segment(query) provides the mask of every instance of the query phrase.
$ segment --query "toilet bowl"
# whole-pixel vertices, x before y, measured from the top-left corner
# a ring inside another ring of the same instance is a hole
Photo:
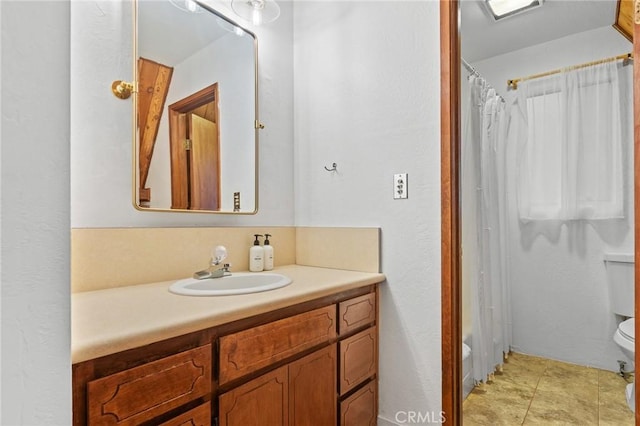
[[[635,347],[635,318],[631,318],[620,323],[614,335],[614,342],[618,345],[625,356],[630,360],[634,367]],[[626,385],[626,397],[627,403],[630,409],[635,412],[635,382]]]
[[[633,317],[634,313],[634,253],[626,253],[624,254],[605,254],[604,258],[607,271],[611,309],[614,314],[627,318],[620,323],[613,337],[614,342],[618,345],[621,351],[628,359],[633,367],[635,358],[635,321]],[[626,397],[627,403],[630,409],[635,412],[635,382],[627,385],[626,390]]]
[[[620,323],[614,335],[614,342],[619,346],[621,350],[628,359],[633,363],[635,354],[635,341],[634,318],[630,318]]]

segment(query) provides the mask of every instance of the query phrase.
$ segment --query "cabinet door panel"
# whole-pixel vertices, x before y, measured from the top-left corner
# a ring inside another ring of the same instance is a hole
[[[280,426],[288,426],[288,376],[287,365],[265,374],[220,396],[219,401],[219,418],[220,426],[263,426],[267,425]]]
[[[356,392],[348,398],[341,402],[340,407],[341,415],[340,426],[375,426],[377,423],[377,407],[376,382],[372,381]]]
[[[212,349],[210,344],[155,361],[92,381],[87,384],[88,414],[88,424],[93,425],[132,425],[141,423],[211,392],[211,370],[212,362],[211,355]]]
[[[333,426],[336,420],[337,400],[336,388],[337,384],[336,353],[336,345],[334,344],[289,364],[289,402],[290,424],[294,426]]]
[[[375,374],[377,370],[377,361],[376,357],[377,339],[376,327],[371,327],[344,340],[339,343],[340,361],[340,395],[344,394]]]

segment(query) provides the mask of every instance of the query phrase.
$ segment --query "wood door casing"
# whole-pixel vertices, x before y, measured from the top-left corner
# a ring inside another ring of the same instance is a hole
[[[460,80],[459,7],[459,0],[440,0],[440,43],[441,121],[441,308],[442,410],[445,416],[445,424],[462,425],[462,354],[460,261],[459,186],[460,106]]]
[[[640,86],[640,67],[634,63],[633,76],[633,98],[634,134],[634,223],[634,247],[640,247],[640,179],[637,178],[640,176]],[[637,283],[640,279],[640,255],[637,249],[635,251],[635,281],[634,285],[635,321],[635,329],[640,329],[640,290]],[[634,15],[633,34],[633,48],[634,58],[640,58],[640,24],[636,22],[640,17]],[[636,424],[640,424],[640,398],[635,397],[635,416]],[[635,349],[635,366],[640,365],[640,355],[638,349],[638,341],[636,338]]]

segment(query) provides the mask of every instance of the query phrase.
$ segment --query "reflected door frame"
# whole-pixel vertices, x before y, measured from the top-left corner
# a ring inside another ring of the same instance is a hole
[[[442,410],[445,414],[445,424],[462,425],[462,360],[461,345],[462,339],[461,320],[460,237],[459,177],[460,159],[460,55],[459,0],[440,0],[441,123],[441,304],[442,382]],[[635,113],[640,110],[640,66],[634,66],[634,206],[635,226],[634,233],[635,247],[640,247],[640,146],[640,114]],[[640,260],[639,251],[635,250],[635,327],[640,330],[640,294],[638,282],[640,281]],[[640,24],[634,22],[634,58],[640,58]],[[640,425],[640,398],[636,398],[635,423]],[[636,342],[635,364],[640,365],[640,358]]]

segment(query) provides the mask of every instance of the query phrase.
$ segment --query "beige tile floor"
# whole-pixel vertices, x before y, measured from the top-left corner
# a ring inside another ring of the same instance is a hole
[[[634,425],[633,413],[627,408],[624,391],[627,381],[613,372],[575,365],[537,357],[512,353],[504,364],[502,372],[496,373],[492,382],[475,388],[463,403],[463,426],[532,425],[578,425],[582,426],[595,425],[619,426]]]

